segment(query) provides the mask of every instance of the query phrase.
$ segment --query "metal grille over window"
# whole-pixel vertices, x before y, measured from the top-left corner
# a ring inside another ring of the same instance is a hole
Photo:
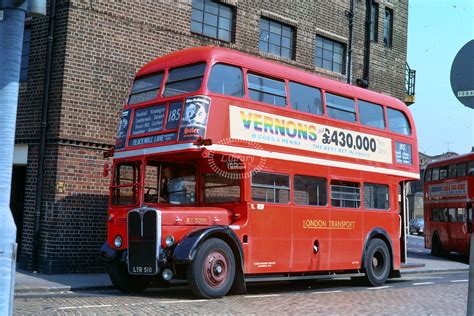
[[[226,95],[229,95],[237,97],[242,97],[244,94],[243,79],[243,75],[242,70],[238,67],[221,64],[217,64],[212,67],[210,77],[208,83],[208,88],[210,91]]]
[[[338,42],[317,35],[316,40],[316,51],[315,62],[316,66],[325,69],[335,72],[343,74],[345,73],[344,60],[345,60],[344,56],[345,52],[344,45]]]
[[[285,204],[289,202],[289,193],[290,189],[289,184],[289,176],[285,175],[268,173],[255,173],[252,177],[252,199],[256,201]]]
[[[144,102],[152,100],[156,98],[161,85],[163,77],[163,72],[155,75],[147,77],[141,78],[136,79],[133,85],[129,98],[128,104],[135,104]]]
[[[293,82],[289,82],[290,97],[291,101],[291,105],[293,109],[313,114],[319,115],[323,115],[323,109],[321,92],[319,89]]]
[[[359,115],[361,124],[381,129],[384,129],[385,127],[383,108],[382,106],[376,104],[361,100],[358,101],[359,111]]]
[[[346,98],[328,93],[326,93],[326,102],[327,112],[329,116],[336,119],[345,121],[350,122],[356,122],[356,116],[355,103],[353,99]]]
[[[200,63],[192,65],[183,67],[174,68],[170,70],[163,95],[163,97],[173,96],[186,93],[192,92],[198,90],[201,86],[206,65],[205,63]]]
[[[342,181],[331,181],[331,205],[336,207],[349,208],[360,208],[360,187],[359,183],[348,182]]]
[[[191,31],[200,34],[228,42],[232,42],[232,30],[234,15],[233,9],[229,6],[209,0],[192,0],[192,8]]]
[[[389,190],[387,185],[376,184],[364,183],[364,204],[365,208],[370,209],[374,209],[389,210]]]
[[[296,204],[303,205],[308,205],[325,206],[327,203],[327,188],[326,179],[322,178],[308,176],[296,175],[294,177],[294,200]]]
[[[248,74],[248,85],[249,95],[251,99],[279,106],[286,106],[286,97],[285,82],[281,80],[277,80],[264,77],[252,74]]]
[[[262,17],[260,21],[260,34],[259,45],[260,51],[268,53],[290,59],[293,59],[294,35],[294,31],[292,27],[278,22],[267,19]]]

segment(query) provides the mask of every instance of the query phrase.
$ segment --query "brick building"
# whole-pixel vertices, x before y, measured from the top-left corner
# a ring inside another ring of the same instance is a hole
[[[137,0],[133,1],[75,0],[49,0],[48,17],[32,19],[25,27],[25,45],[17,123],[12,198],[12,207],[19,231],[19,267],[49,273],[94,272],[104,269],[98,250],[106,237],[108,179],[102,176],[104,161],[103,152],[113,145],[120,112],[136,71],[148,61],[174,51],[195,46],[213,45],[228,47],[314,72],[346,83],[351,69],[350,82],[405,100],[405,71],[407,48],[408,0],[330,0],[285,1],[281,0],[223,0],[217,3],[203,0]],[[43,178],[39,177],[38,170],[41,136],[42,117],[45,136]],[[348,25],[353,3],[353,29]],[[55,1],[55,15],[51,17],[51,1]],[[51,56],[50,70],[48,74],[47,55]],[[48,52],[48,33],[52,41]],[[35,247],[36,260],[31,261]]]

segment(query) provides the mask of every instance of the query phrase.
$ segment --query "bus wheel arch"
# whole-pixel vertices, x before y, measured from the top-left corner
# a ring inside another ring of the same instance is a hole
[[[230,249],[234,258],[235,266],[235,274],[232,286],[229,291],[230,294],[241,294],[246,293],[246,286],[244,276],[244,258],[242,246],[237,236],[229,227],[221,226],[215,226],[192,232],[184,238],[176,247],[173,254],[173,261],[176,266],[180,266],[186,268],[181,270],[187,275],[189,267],[195,259],[199,249],[203,243],[210,239],[217,239],[223,241]]]

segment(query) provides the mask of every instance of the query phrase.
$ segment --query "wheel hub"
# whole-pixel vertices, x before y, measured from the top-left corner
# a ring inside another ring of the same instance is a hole
[[[226,257],[221,253],[216,251],[208,254],[205,263],[204,267],[204,271],[205,279],[208,284],[213,287],[218,287],[222,285],[226,281],[227,277],[228,265]]]

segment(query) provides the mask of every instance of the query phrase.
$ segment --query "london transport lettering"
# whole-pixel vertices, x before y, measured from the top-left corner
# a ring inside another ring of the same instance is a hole
[[[235,106],[230,106],[230,128],[231,138],[245,140],[279,146],[289,147],[304,150],[373,161],[388,163],[392,163],[392,148],[391,139],[334,127],[286,117],[248,109]]]
[[[341,220],[326,220],[310,219],[307,219],[303,220],[303,228],[306,229],[330,229],[341,230],[345,229],[347,230],[351,230],[355,229],[355,221]]]
[[[448,183],[436,184],[430,185],[427,194],[429,198],[455,197],[458,196],[467,196],[467,187],[468,185],[466,180],[461,182]]]

